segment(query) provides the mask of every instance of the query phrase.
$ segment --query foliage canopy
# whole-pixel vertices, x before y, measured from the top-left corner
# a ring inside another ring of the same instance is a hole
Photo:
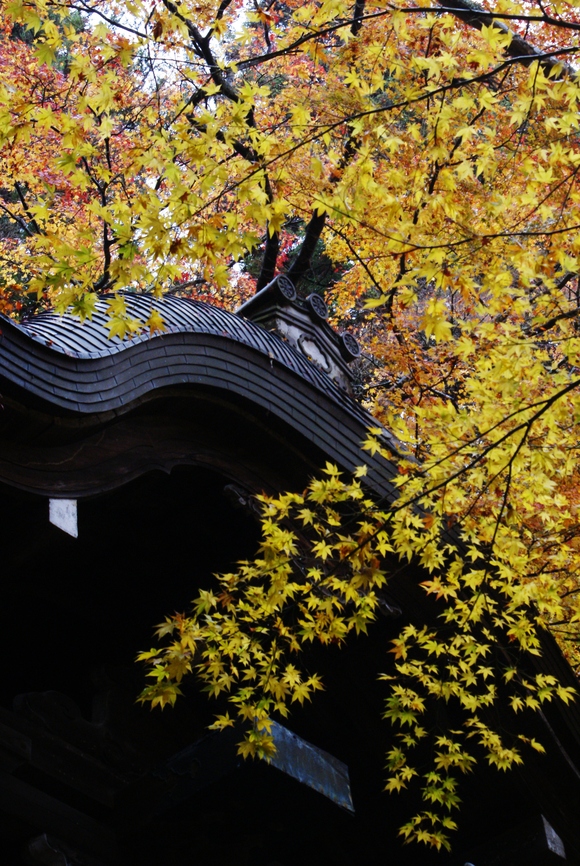
[[[514,712],[571,694],[547,675],[526,676],[519,665],[522,655],[538,652],[538,625],[555,631],[574,666],[580,618],[578,440],[579,403],[580,85],[576,64],[580,18],[575,2],[540,3],[506,0],[481,9],[468,0],[397,2],[194,0],[1,0],[0,71],[0,306],[7,313],[49,305],[90,317],[98,291],[174,291],[233,307],[283,269],[306,291],[326,289],[336,322],[355,328],[367,354],[360,370],[361,393],[379,421],[395,432],[405,447],[394,506],[371,502],[360,481],[344,481],[332,467],[305,492],[263,501],[264,542],[256,560],[219,579],[219,592],[201,591],[193,616],[171,618],[159,633],[172,636],[168,648],[144,654],[155,680],[144,697],[162,705],[175,699],[182,676],[195,670],[213,695],[226,690],[237,714],[251,723],[243,753],[268,755],[268,717],[310,697],[321,683],[290,660],[307,640],[342,641],[351,630],[364,631],[376,613],[387,554],[416,560],[431,574],[424,588],[443,603],[439,627],[406,627],[395,644],[385,715],[402,729],[388,758],[390,791],[420,781],[426,809],[402,829],[404,837],[447,846],[459,773],[469,770],[478,750],[502,770],[520,760],[521,739],[496,732],[488,711],[505,685]],[[434,699],[455,702],[465,714],[461,729],[437,734],[432,767],[413,766],[412,751],[425,736],[424,709]],[[110,303],[111,335],[164,328],[160,315],[139,323],[130,318],[121,294]],[[370,432],[365,448],[381,450],[380,434]],[[324,277],[312,263],[323,254],[329,270]]]

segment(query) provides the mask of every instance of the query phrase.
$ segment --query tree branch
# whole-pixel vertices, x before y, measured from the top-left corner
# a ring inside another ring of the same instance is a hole
[[[325,224],[326,220],[326,213],[319,214],[315,212],[312,217],[306,228],[304,239],[298,256],[288,272],[288,277],[296,284],[304,275],[310,266],[310,261]]]
[[[32,228],[32,233],[28,228],[27,230],[29,234],[42,234],[39,226],[34,217],[29,210],[21,185],[16,180],[15,185],[15,189],[20,202],[25,213],[29,220],[29,223]]]
[[[571,76],[575,75],[574,71],[569,67],[556,59],[547,56],[529,42],[510,29],[502,21],[497,19],[492,12],[487,11],[471,0],[436,0],[441,9],[448,12],[476,29],[481,30],[483,26],[491,26],[505,34],[511,35],[511,41],[505,50],[505,53],[523,65],[529,65],[537,60],[541,66],[549,71],[556,69],[567,71]]]
[[[353,36],[357,36],[362,26],[366,0],[356,0],[355,5],[353,16],[353,21],[351,27],[351,33]]]

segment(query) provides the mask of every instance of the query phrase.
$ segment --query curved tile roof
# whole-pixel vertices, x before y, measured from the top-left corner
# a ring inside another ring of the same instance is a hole
[[[133,348],[142,343],[160,339],[169,334],[184,333],[209,334],[243,344],[256,350],[291,370],[340,403],[344,401],[345,393],[333,383],[328,376],[277,335],[250,321],[225,310],[203,302],[170,296],[158,300],[150,295],[124,293],[130,317],[145,321],[154,308],[163,316],[165,329],[152,335],[144,328],[143,332],[122,340],[116,336],[110,339],[108,324],[110,316],[106,313],[110,298],[104,296],[99,299],[93,317],[81,323],[79,318],[67,313],[61,315],[51,312],[43,313],[25,320],[19,327],[35,341],[67,356],[82,359],[105,358]],[[369,418],[353,401],[347,398],[355,412]]]
[[[130,339],[108,338],[107,297],[100,298],[93,318],[82,323],[70,314],[43,313],[18,324],[3,317],[0,341],[0,381],[5,392],[15,388],[22,403],[38,400],[62,413],[88,419],[126,412],[141,400],[176,387],[193,386],[244,399],[283,420],[324,451],[327,457],[348,470],[366,462],[382,495],[397,495],[391,480],[396,473],[394,464],[361,451],[361,441],[376,421],[326,375],[280,336],[236,315],[202,302],[168,296],[159,300],[149,295],[125,294],[129,315],[145,322],[153,307],[162,314],[166,330],[150,335],[147,329]],[[383,440],[397,457],[399,443],[385,431]]]
[[[296,349],[275,333],[267,331],[261,326],[225,310],[203,302],[168,295],[160,299],[145,294],[123,293],[129,316],[145,322],[154,308],[161,314],[166,328],[151,335],[146,328],[130,338],[109,337],[110,316],[106,312],[111,297],[103,296],[97,301],[95,315],[83,322],[68,312],[63,315],[48,311],[27,319],[17,327],[36,342],[70,358],[93,360],[109,358],[119,353],[129,351],[141,344],[167,339],[169,334],[198,334],[211,335],[245,345],[267,357],[271,361],[282,365],[308,382],[366,424],[376,424],[370,415],[365,411],[340,388],[321,370]],[[396,451],[394,438],[391,443]]]

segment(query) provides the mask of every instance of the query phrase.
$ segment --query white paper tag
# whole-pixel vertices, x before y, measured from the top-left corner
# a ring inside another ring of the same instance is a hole
[[[77,504],[77,500],[61,499],[49,499],[49,519],[51,523],[76,539],[78,536],[78,527]]]

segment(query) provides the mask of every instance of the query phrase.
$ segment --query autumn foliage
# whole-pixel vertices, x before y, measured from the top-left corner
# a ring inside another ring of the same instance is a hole
[[[258,558],[199,594],[194,615],[169,620],[160,632],[171,636],[168,648],[145,654],[155,681],[144,697],[162,705],[175,699],[182,676],[195,671],[211,694],[229,693],[234,713],[248,723],[242,752],[268,756],[268,719],[311,697],[321,680],[301,673],[297,659],[304,641],[343,641],[350,631],[364,631],[376,615],[377,591],[388,579],[385,554],[416,561],[425,571],[424,590],[441,602],[440,627],[405,627],[393,648],[394,665],[386,672],[386,715],[396,726],[387,787],[394,790],[418,783],[426,809],[402,829],[404,837],[447,846],[459,776],[481,755],[502,770],[514,764],[531,742],[496,732],[487,713],[503,688],[515,713],[571,694],[547,675],[526,676],[520,660],[539,651],[539,627],[553,630],[572,664],[578,665],[580,490],[577,466],[580,374],[580,215],[579,12],[574,3],[499,2],[483,9],[466,0],[444,3],[290,2],[91,0],[2,0],[0,51],[0,304],[5,313],[50,306],[90,317],[98,291],[178,292],[232,307],[284,270],[304,292],[325,291],[336,323],[355,329],[366,351],[358,369],[360,395],[380,422],[397,434],[404,452],[395,505],[373,504],[360,480],[343,480],[332,467],[306,491],[263,501],[264,542]],[[430,733],[424,722],[429,704],[454,701],[464,714],[461,730],[438,735],[433,767],[414,766],[412,751]],[[134,322],[119,294],[110,305],[112,335],[163,329],[162,319]],[[364,446],[372,451],[386,448],[377,431]]]

